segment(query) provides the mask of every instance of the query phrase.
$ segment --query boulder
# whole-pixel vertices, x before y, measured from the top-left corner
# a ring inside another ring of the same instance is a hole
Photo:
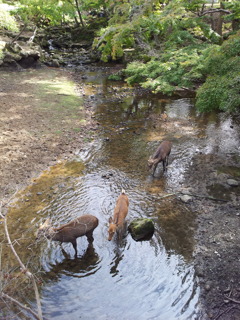
[[[58,59],[54,59],[48,63],[48,65],[55,68],[59,68],[60,66],[59,60]]]
[[[154,230],[154,225],[151,219],[147,218],[140,218],[132,221],[129,226],[128,229],[131,234],[133,239],[137,241],[140,240],[148,240],[153,236]]]
[[[8,42],[10,43],[6,43],[4,48],[3,49],[3,56],[1,66],[6,66],[10,67],[17,69],[22,68],[26,68],[35,67],[38,65],[40,56],[41,55],[39,47],[31,44],[21,45],[20,44],[16,42],[12,43]]]

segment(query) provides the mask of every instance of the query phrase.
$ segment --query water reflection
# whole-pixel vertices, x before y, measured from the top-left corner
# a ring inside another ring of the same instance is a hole
[[[93,245],[89,244],[86,250],[82,256],[77,258],[71,259],[69,254],[63,249],[61,250],[63,257],[60,262],[54,262],[56,263],[51,262],[47,265],[44,265],[44,261],[43,264],[44,268],[50,271],[44,272],[43,279],[46,283],[51,282],[59,282],[63,276],[66,276],[76,278],[81,278],[93,275],[99,270],[100,266],[100,260],[98,255],[95,250]]]

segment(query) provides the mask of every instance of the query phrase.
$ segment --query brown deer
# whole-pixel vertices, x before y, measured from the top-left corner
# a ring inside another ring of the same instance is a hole
[[[71,242],[75,251],[75,258],[77,255],[77,238],[86,235],[89,243],[93,243],[93,233],[94,229],[98,226],[99,221],[95,216],[87,214],[79,217],[75,219],[70,222],[59,227],[52,227],[49,219],[46,220],[43,225],[40,226],[37,233],[37,239],[45,235],[48,239],[61,242],[61,245],[63,242],[67,243]]]
[[[172,143],[169,141],[163,141],[159,146],[153,156],[149,158],[148,162],[148,166],[150,170],[153,166],[153,171],[152,175],[154,175],[157,166],[162,160],[163,164],[163,172],[165,171],[167,166],[168,166],[168,158],[171,151]]]
[[[110,217],[109,222],[109,227],[108,231],[109,237],[108,235],[108,240],[111,241],[116,231],[119,236],[122,236],[124,230],[125,220],[126,217],[128,213],[129,201],[128,197],[125,193],[125,189],[124,191],[123,189],[116,202],[116,204],[114,211],[113,217],[114,218]]]

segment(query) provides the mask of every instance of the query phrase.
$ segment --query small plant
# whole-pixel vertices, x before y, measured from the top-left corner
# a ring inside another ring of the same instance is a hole
[[[123,75],[119,73],[116,73],[111,75],[107,78],[110,80],[115,81],[122,81],[123,79]]]

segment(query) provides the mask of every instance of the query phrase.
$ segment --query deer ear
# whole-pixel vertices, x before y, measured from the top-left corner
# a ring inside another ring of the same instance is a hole
[[[112,217],[109,218],[109,223],[112,223],[113,221]]]

